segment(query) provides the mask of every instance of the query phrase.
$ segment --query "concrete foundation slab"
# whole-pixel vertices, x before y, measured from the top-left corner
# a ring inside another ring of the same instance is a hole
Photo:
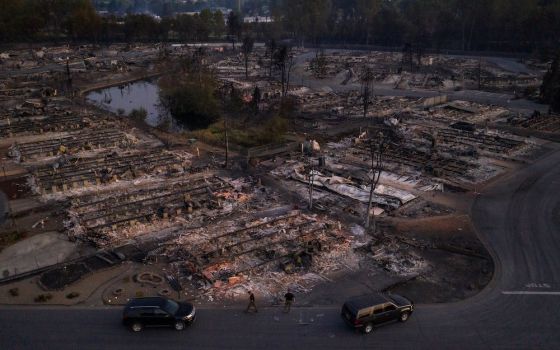
[[[76,258],[80,256],[80,249],[78,245],[67,240],[64,235],[54,232],[44,233],[45,234],[36,235],[21,241],[3,250],[0,254],[0,273],[3,278],[27,272],[44,267],[52,265],[71,259]]]

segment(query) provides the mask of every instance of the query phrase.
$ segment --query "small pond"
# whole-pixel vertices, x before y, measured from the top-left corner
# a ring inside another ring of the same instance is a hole
[[[155,127],[167,123],[171,129],[177,130],[181,128],[176,122],[160,104],[159,91],[157,80],[145,80],[108,88],[91,92],[86,97],[87,101],[103,109],[116,113],[123,112],[125,116],[135,109],[144,108],[147,112],[147,116],[145,122],[149,125]]]

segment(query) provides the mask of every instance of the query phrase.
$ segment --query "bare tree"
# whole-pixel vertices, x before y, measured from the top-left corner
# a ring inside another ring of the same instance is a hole
[[[257,84],[255,87],[253,91],[252,98],[252,104],[254,111],[255,114],[258,114],[259,110],[259,108],[262,98],[262,94],[260,89]]]
[[[227,109],[229,113],[224,113],[224,139],[226,151],[225,158],[225,163],[224,167],[228,169],[229,161],[229,131],[228,114],[232,114],[234,117],[241,112],[242,104],[241,98],[238,92],[233,83],[222,86],[222,94],[226,97],[229,93],[229,100],[227,104]]]
[[[292,54],[290,53],[289,57],[288,55],[288,60],[286,64],[286,70],[285,68],[286,74],[286,79],[285,90],[283,96],[286,96],[289,90],[290,83],[291,79],[291,73],[293,68],[295,64],[294,58]]]
[[[416,50],[417,69],[417,71],[421,71],[422,69],[422,59],[424,55],[424,50],[422,46],[421,45],[417,45]]]
[[[254,47],[254,39],[250,36],[248,35],[243,38],[242,51],[242,52],[244,59],[245,68],[245,72],[246,80],[248,77],[248,69],[249,59]]]
[[[316,51],[315,58],[312,59],[310,63],[310,67],[313,73],[316,78],[323,78],[326,76],[327,72],[327,61],[326,56],[324,52],[325,51],[321,49]]]
[[[371,220],[371,213],[372,203],[374,192],[380,180],[381,175],[383,170],[383,157],[386,147],[386,142],[385,135],[381,132],[379,132],[376,139],[370,139],[371,169],[372,174],[369,197],[367,211],[366,213],[365,226],[369,230],[371,222],[373,225],[372,229],[375,233],[376,227],[375,215],[373,215],[373,220]]]
[[[371,104],[371,100],[373,93],[373,84],[374,76],[372,68],[368,66],[365,66],[362,71],[360,76],[361,86],[361,92],[363,111],[363,117],[366,118],[368,113],[370,104]]]
[[[291,72],[295,63],[293,55],[290,48],[286,45],[283,45],[278,48],[274,54],[274,59],[276,65],[280,71],[281,84],[282,90],[282,97],[285,97],[287,94],[289,89],[290,79]]]
[[[277,47],[276,40],[274,39],[270,39],[270,40],[266,42],[267,52],[267,56],[268,54],[270,59],[269,66],[269,78],[273,77],[272,76],[272,71],[274,64],[274,55],[276,51]]]
[[[66,62],[66,66],[67,84],[67,93],[70,94],[72,93],[72,77],[69,65],[69,60],[67,60]]]
[[[410,73],[414,71],[413,52],[413,48],[411,44],[407,42],[403,48],[402,54],[401,71],[403,71],[406,69],[410,69]]]

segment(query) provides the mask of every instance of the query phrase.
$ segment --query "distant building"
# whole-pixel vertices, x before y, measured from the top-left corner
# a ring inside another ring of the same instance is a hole
[[[273,18],[266,16],[247,16],[245,17],[244,18],[244,23],[270,23],[274,22]]]
[[[104,10],[98,10],[97,13],[100,17],[108,17],[112,15],[112,13],[108,11]]]
[[[177,12],[176,11],[175,16],[187,15],[189,16],[200,15],[200,11],[190,11],[186,12]]]
[[[207,8],[213,13],[218,12],[218,11],[222,13],[223,17],[224,23],[227,23],[227,18],[230,12],[234,11],[232,10],[227,8],[219,7],[213,7],[211,8]],[[187,15],[189,16],[200,15],[201,11],[189,11],[187,12],[176,12],[175,11],[174,16]]]

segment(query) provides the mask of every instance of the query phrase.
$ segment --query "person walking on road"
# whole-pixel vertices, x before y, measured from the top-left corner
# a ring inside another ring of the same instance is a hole
[[[246,310],[247,313],[252,312],[258,313],[256,312],[258,312],[255,301],[255,297],[253,293],[250,290],[249,292],[249,303]]]
[[[285,299],[284,312],[287,313],[290,311],[292,305],[295,298],[294,294],[289,290],[288,291],[285,295]]]

